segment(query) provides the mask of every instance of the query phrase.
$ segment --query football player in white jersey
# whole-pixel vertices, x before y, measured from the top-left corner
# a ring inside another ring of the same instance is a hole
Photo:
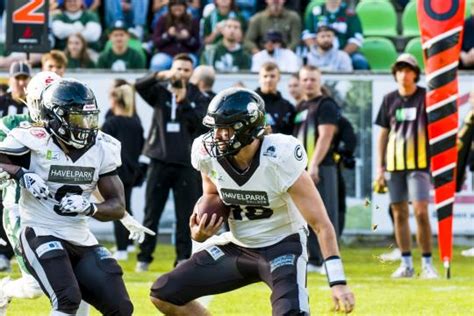
[[[265,135],[265,106],[263,100],[253,91],[240,88],[232,88],[220,92],[211,102],[203,122],[211,130],[194,141],[192,152],[192,164],[202,173],[204,195],[218,195],[231,209],[228,221],[231,231],[218,236],[213,236],[219,229],[223,221],[214,214],[206,226],[207,215],[200,217],[194,212],[190,219],[190,226],[193,239],[204,243],[202,249],[172,271],[158,278],[151,287],[151,300],[160,311],[167,315],[208,315],[208,311],[194,299],[203,296],[226,292],[259,281],[265,282],[272,290],[271,300],[273,315],[309,315],[309,300],[306,284],[307,250],[307,223],[317,233],[325,259],[325,267],[336,308],[349,312],[353,310],[355,302],[354,296],[348,287],[339,253],[335,232],[320,196],[305,168],[307,164],[306,153],[297,139],[281,134]]]
[[[121,276],[123,271],[105,247],[100,246],[87,226],[88,216],[103,221],[121,219],[124,215],[123,186],[115,171],[120,164],[120,144],[115,139],[98,131],[98,109],[93,92],[80,82],[73,80],[62,80],[54,83],[43,92],[43,117],[46,121],[43,127],[38,124],[24,125],[12,130],[0,145],[0,166],[17,180],[22,187],[19,208],[22,223],[21,246],[28,270],[40,284],[42,289],[50,299],[52,306],[52,315],[75,315],[82,299],[94,306],[104,315],[132,315],[133,307]],[[93,203],[89,201],[92,191],[97,187],[105,200],[101,203]]]

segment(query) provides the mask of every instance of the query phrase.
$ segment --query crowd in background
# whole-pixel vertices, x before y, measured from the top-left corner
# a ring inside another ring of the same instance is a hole
[[[336,232],[340,235],[343,229],[345,208],[344,199],[344,183],[340,173],[344,163],[337,154],[340,137],[342,110],[321,84],[321,71],[351,72],[358,69],[370,69],[369,64],[360,49],[364,40],[362,26],[353,9],[354,3],[330,0],[314,5],[313,1],[257,0],[217,0],[213,1],[159,0],[88,0],[50,0],[51,20],[51,39],[54,49],[48,54],[32,54],[30,62],[62,76],[67,69],[83,69],[98,68],[119,71],[147,68],[154,71],[132,84],[118,79],[110,91],[111,108],[103,129],[124,143],[127,152],[122,152],[123,167],[119,174],[125,184],[128,210],[131,211],[130,196],[133,187],[143,182],[144,174],[137,159],[142,151],[150,160],[147,178],[144,225],[156,232],[170,189],[174,193],[176,209],[176,264],[189,257],[191,250],[188,221],[194,203],[201,194],[199,175],[190,165],[190,144],[195,137],[203,132],[201,122],[208,105],[215,93],[212,89],[216,72],[230,72],[251,71],[259,74],[259,87],[256,91],[265,101],[267,114],[266,121],[272,132],[296,135],[305,145],[308,139],[316,139],[317,143],[306,148],[311,159],[308,169],[321,194]],[[17,60],[24,58],[20,53],[0,58],[0,67],[10,67],[10,91],[0,98],[1,115],[23,113],[24,88],[31,75],[28,65]],[[143,130],[135,109],[134,95],[135,91],[153,108],[152,126],[146,140],[142,138]],[[138,255],[137,271],[146,271],[152,260],[157,240],[156,236],[147,236]],[[474,63],[473,27],[464,33],[469,39],[464,41],[461,56],[461,67],[472,68]],[[115,226],[117,245],[116,259],[126,260],[128,244],[124,228],[117,222]],[[319,247],[314,239],[309,260],[309,271],[324,273]],[[292,104],[276,89],[282,72],[294,73],[288,82],[288,91],[297,104]],[[402,61],[402,65],[418,69],[416,62],[410,59],[411,64]],[[0,250],[0,271],[2,255],[7,258],[12,256]],[[18,106],[14,113],[10,113],[12,102]],[[312,6],[309,14],[302,18],[308,6]],[[472,25],[472,16],[465,22]],[[177,143],[189,145],[177,147]]]
[[[131,69],[149,69],[155,71],[170,69],[174,55],[186,52],[193,60],[194,66],[200,64],[211,65],[219,72],[230,72],[249,71],[256,72],[265,61],[275,61],[282,72],[295,72],[303,65],[313,65],[325,71],[342,72],[370,69],[370,63],[360,50],[365,40],[362,24],[355,10],[356,0],[345,1],[337,0],[299,0],[295,1],[275,0],[258,1],[254,0],[60,0],[50,0],[50,40],[53,48],[65,52],[68,58],[67,68],[82,69],[96,68],[123,71]],[[466,20],[465,38],[461,58],[461,68],[472,68],[474,64],[472,34],[473,16]],[[0,58],[0,67],[8,68],[12,61],[24,58],[24,54],[14,53]],[[41,54],[32,54],[30,62],[34,67],[40,63]],[[392,1],[399,9],[409,1]],[[2,28],[0,39],[4,37],[5,27]]]

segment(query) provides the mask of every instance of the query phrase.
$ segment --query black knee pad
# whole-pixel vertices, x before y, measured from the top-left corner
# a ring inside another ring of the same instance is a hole
[[[169,274],[165,274],[157,279],[153,284],[150,290],[150,296],[154,297],[166,302],[171,303],[175,305],[181,306],[187,303],[187,301],[180,300],[178,295],[179,291],[177,282],[173,282],[170,277]]]
[[[80,304],[82,299],[81,294],[79,287],[71,286],[61,291],[56,294],[58,305],[57,310],[63,312],[67,314],[75,314]]]
[[[132,302],[127,298],[125,299],[121,299],[113,304],[109,304],[106,309],[102,311],[104,316],[131,316],[133,313],[134,308]]]

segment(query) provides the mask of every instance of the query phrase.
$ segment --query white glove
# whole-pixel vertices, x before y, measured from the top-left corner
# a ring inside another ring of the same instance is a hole
[[[10,180],[9,179],[11,178],[9,173],[8,173],[1,168],[0,169],[0,181]]]
[[[19,181],[20,185],[31,193],[35,198],[40,199],[47,199],[48,197],[52,197],[50,193],[47,185],[45,181],[41,177],[34,173],[26,171],[22,168],[15,174],[15,178]]]
[[[81,214],[81,215],[92,216],[96,213],[97,207],[92,203],[88,200],[86,200],[83,196],[79,195],[70,195],[64,197],[61,201],[59,205],[59,210],[61,213],[61,215],[68,216],[75,216]]]
[[[126,211],[124,217],[120,220],[121,222],[130,233],[129,238],[129,239],[139,242],[137,243],[141,243],[143,242],[145,238],[145,234],[148,234],[154,236],[155,234],[153,231],[147,228],[142,225],[127,212]]]

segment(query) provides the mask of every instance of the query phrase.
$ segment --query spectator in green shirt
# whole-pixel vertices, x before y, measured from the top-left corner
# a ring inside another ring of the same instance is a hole
[[[81,34],[77,33],[69,36],[68,38],[67,45],[65,52],[68,62],[66,67],[70,69],[85,68],[94,68],[95,65],[90,56],[88,51],[87,43]]]
[[[142,69],[146,68],[145,62],[138,51],[129,46],[128,43],[130,37],[126,26],[124,22],[119,20],[120,21],[116,21],[109,35],[109,38],[111,42],[111,48],[107,49],[107,47],[100,55],[97,64],[97,68],[110,69],[113,71],[125,71],[131,69]]]
[[[307,8],[308,15],[305,18],[305,28],[314,34],[321,25],[329,26],[336,31],[336,37],[335,46],[349,54],[351,58],[354,69],[369,69],[369,63],[359,50],[363,42],[363,32],[361,23],[356,13],[351,9],[341,0],[326,0],[325,4],[317,5],[313,2],[307,5],[313,9]]]
[[[237,8],[234,0],[215,0],[215,8],[210,12],[208,16],[204,17],[202,21],[204,29],[203,32],[204,42],[206,45],[211,44],[215,44],[222,39],[222,32],[224,25],[224,21],[228,18],[238,18],[245,29],[244,20],[237,11]]]
[[[278,31],[283,34],[283,40],[289,49],[294,50],[298,45],[300,41],[301,29],[301,18],[296,12],[284,8],[285,0],[266,0],[267,8],[263,11],[258,13],[251,18],[249,24],[246,34],[246,41],[252,43],[252,53],[256,53],[259,51],[264,49],[264,40],[266,33],[270,30]]]
[[[61,12],[53,16],[52,31],[56,39],[55,49],[64,50],[66,46],[67,38],[73,34],[80,33],[86,40],[92,49],[99,51],[100,49],[100,40],[102,33],[102,28],[98,16],[95,12],[84,10],[83,0],[67,0],[60,6]]]
[[[224,72],[236,72],[242,70],[249,70],[251,66],[251,56],[243,48],[241,44],[242,38],[242,31],[241,22],[235,18],[230,18],[225,21],[222,33],[223,39],[216,44],[206,48],[204,52],[201,55],[201,64],[214,66],[217,71]]]

